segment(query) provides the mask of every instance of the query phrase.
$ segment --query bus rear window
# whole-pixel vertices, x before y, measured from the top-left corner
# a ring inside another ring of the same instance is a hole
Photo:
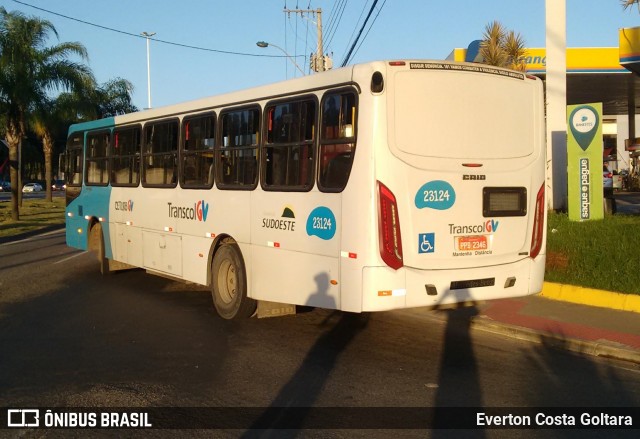
[[[330,92],[325,95],[322,102],[321,138],[319,152],[319,186],[321,190],[329,192],[338,192],[343,190],[348,180],[352,166],[356,143],[356,94],[351,91],[343,91],[339,92]]]
[[[536,137],[540,134],[533,130],[538,124],[532,98],[537,92],[533,82],[500,77],[494,75],[441,71],[412,70],[397,73],[394,78],[393,105],[388,109],[393,133],[390,137],[394,146],[405,153],[417,156],[462,159],[506,159],[530,156],[533,152]]]

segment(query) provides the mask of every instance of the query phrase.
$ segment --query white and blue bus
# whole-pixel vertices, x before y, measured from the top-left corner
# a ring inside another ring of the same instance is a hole
[[[66,238],[69,246],[97,252],[102,272],[139,266],[151,273],[210,287],[217,312],[226,319],[281,313],[301,305],[355,312],[367,312],[520,296],[540,292],[543,284],[546,234],[544,113],[542,81],[519,72],[475,64],[410,60],[366,63],[232,93],[70,126],[67,148],[67,179]]]

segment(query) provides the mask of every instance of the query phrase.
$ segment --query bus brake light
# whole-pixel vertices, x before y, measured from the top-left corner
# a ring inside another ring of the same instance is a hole
[[[544,227],[545,227],[544,221],[545,197],[545,184],[543,183],[536,197],[536,204],[534,217],[532,239],[530,252],[529,256],[533,259],[537,257],[542,247]]]
[[[393,193],[384,185],[378,181],[379,197],[378,215],[379,231],[379,240],[381,259],[390,267],[396,270],[403,266],[403,256],[399,217],[396,199]]]

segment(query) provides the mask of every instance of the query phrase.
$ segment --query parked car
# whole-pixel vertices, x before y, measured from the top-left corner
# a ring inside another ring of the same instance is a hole
[[[613,174],[611,173],[606,165],[603,165],[603,187],[606,188],[613,188]]]
[[[615,213],[615,205],[613,183],[613,175],[611,171],[609,171],[608,167],[605,163],[603,166],[603,196],[605,200],[605,212]]]
[[[42,186],[38,183],[28,183],[23,186],[22,193],[29,192],[39,192],[43,190]]]
[[[54,180],[54,182],[52,184],[52,190],[55,191],[61,191],[66,189],[66,185],[63,180]]]
[[[621,190],[623,185],[622,183],[623,179],[623,176],[616,170],[614,170],[612,174],[612,186],[614,190]]]
[[[10,192],[11,190],[11,185],[9,181],[2,181],[4,182],[0,182],[0,192]]]

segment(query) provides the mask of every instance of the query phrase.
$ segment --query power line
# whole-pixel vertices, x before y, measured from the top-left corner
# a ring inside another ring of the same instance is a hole
[[[365,0],[367,1],[363,4],[362,10],[359,17],[358,18],[357,22],[355,23],[353,31],[346,45],[346,47],[350,47],[351,44],[359,26],[367,7],[369,0]]]
[[[328,34],[327,38],[328,42],[326,45],[326,48],[330,46],[341,21],[342,18],[347,4],[346,0],[344,0],[344,1],[341,6],[337,19],[335,20],[333,28],[329,26]]]
[[[230,55],[275,58],[280,58],[287,57],[284,55],[279,55],[259,54],[239,52],[208,48],[173,42],[156,38],[148,38],[154,41],[160,43],[184,48]],[[124,31],[90,22],[72,17],[36,6],[17,0],[13,0],[15,3],[57,16],[91,26],[105,30],[118,33],[137,38],[147,39],[147,37],[135,33]]]
[[[381,11],[384,7],[386,3],[387,0],[384,0],[379,9],[371,24],[368,29],[359,45],[358,46],[353,54],[353,57],[355,57],[359,50],[362,45],[366,39],[369,33],[377,20],[378,17]]]
[[[341,65],[342,67],[346,66],[351,56],[366,25],[369,19],[373,12],[378,0],[374,0],[372,5],[367,16],[364,21],[362,26],[359,32],[350,49],[344,59]]]

